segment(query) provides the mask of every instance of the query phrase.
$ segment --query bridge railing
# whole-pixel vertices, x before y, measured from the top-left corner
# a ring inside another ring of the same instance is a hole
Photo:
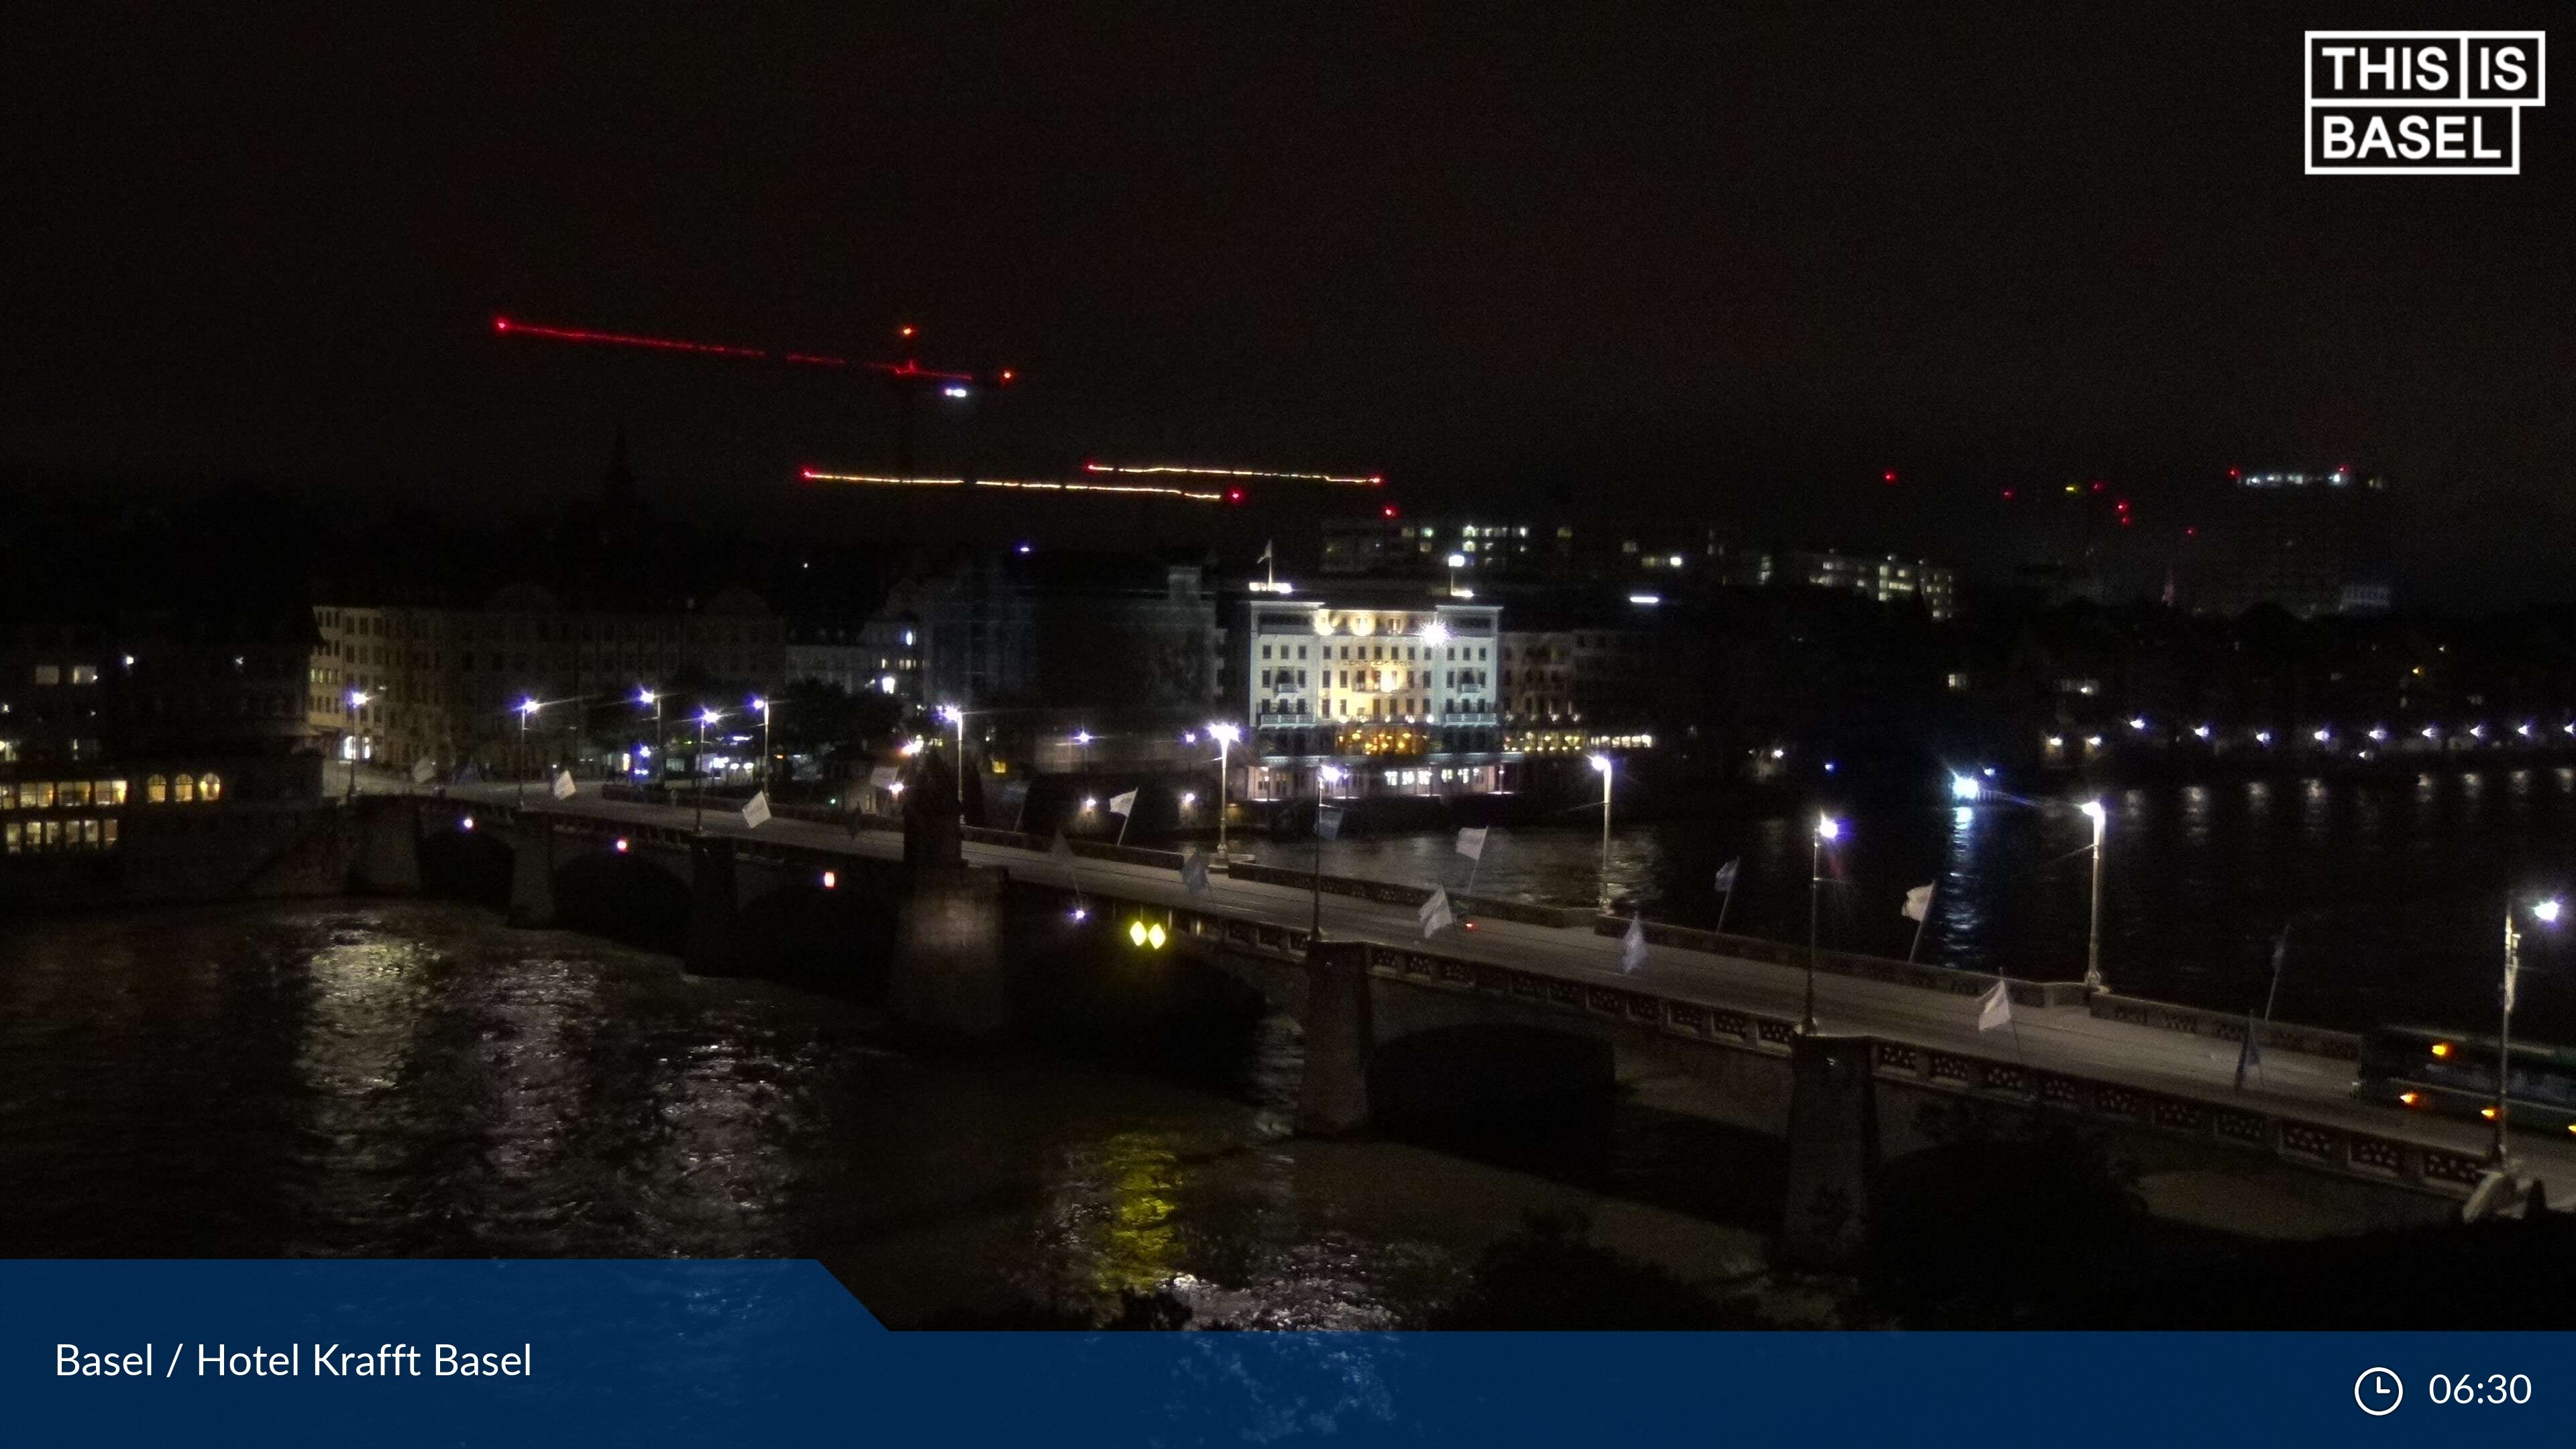
[[[1433,888],[1364,878],[1323,875],[1318,886],[1314,873],[1238,861],[1228,861],[1226,873],[1232,878],[1307,890],[1320,889],[1321,893],[1367,900],[1377,903],[1419,908],[1430,896]],[[1454,893],[1449,897],[1458,914],[1556,928],[1578,928],[1592,915],[1590,911],[1505,899]]]
[[[1861,954],[1828,950],[1815,953],[1819,972],[1965,996],[1982,996],[2000,982],[2007,984],[2010,997],[2016,1004],[2037,1007],[2084,1005],[2087,991],[2081,982],[2037,982],[1927,963],[1913,963]],[[1809,960],[1806,948],[1788,943],[1653,922],[1641,923],[1650,944],[1801,968]],[[1630,917],[1595,915],[1592,928],[1597,935],[1622,936],[1638,921]]]
[[[2094,1017],[2242,1043],[2248,1022],[2247,1016],[2116,995],[2107,991],[2094,994],[2087,1004]],[[2359,1060],[2360,1034],[2292,1023],[2260,1022],[2257,1037],[2259,1045],[2338,1059]]]

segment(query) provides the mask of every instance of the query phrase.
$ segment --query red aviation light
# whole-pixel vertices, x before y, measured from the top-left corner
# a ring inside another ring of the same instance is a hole
[[[1882,481],[1887,484],[1892,485],[1898,482],[1898,473],[1893,469],[1882,472]]]
[[[524,335],[562,341],[614,345],[753,359],[768,359],[775,355],[763,349],[669,338],[585,329],[552,327],[511,320],[505,316],[495,316],[493,324],[495,333]],[[815,362],[835,366],[847,365],[845,359],[784,353],[782,360]]]
[[[1227,502],[1231,504],[1240,504],[1244,502],[1246,497],[1245,491],[1240,488],[1229,488],[1226,495]]]
[[[1382,518],[1392,520],[1400,518],[1400,510],[1397,505],[1387,504],[1382,507],[1381,512]]]

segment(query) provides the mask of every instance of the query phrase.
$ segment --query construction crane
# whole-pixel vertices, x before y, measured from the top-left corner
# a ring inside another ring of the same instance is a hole
[[[491,323],[496,336],[622,347],[776,364],[790,367],[865,374],[894,388],[900,400],[896,446],[896,476],[913,476],[913,444],[921,398],[933,394],[963,400],[982,390],[1007,388],[1018,381],[1017,371],[1008,367],[980,373],[925,367],[912,352],[918,340],[917,327],[906,323],[895,330],[905,355],[894,362],[858,359],[827,353],[776,349],[533,323],[496,314]]]

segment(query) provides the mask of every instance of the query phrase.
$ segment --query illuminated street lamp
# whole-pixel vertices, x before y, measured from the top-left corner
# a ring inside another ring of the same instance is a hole
[[[663,728],[663,707],[661,695],[648,687],[639,686],[637,701],[639,705],[649,705],[653,708],[656,733],[655,740],[655,755],[657,771],[664,767],[659,763],[667,757],[667,745]]]
[[[1226,850],[1226,803],[1228,783],[1228,757],[1231,744],[1239,741],[1241,734],[1239,727],[1229,722],[1215,722],[1207,725],[1207,731],[1220,745],[1220,764],[1217,797],[1217,812],[1219,831],[1217,854],[1220,859],[1224,858]]]
[[[517,801],[519,805],[524,806],[525,767],[527,756],[526,736],[529,724],[543,706],[532,698],[525,698],[518,707],[520,768],[516,771]]]
[[[2092,825],[2090,916],[2085,984],[2088,991],[2099,991],[2104,988],[2099,966],[2103,848],[2107,812],[2099,799],[2085,801],[2081,808]]]
[[[961,779],[964,771],[965,758],[964,727],[967,713],[956,704],[943,704],[937,708],[936,715],[940,720],[953,724],[957,734],[957,750],[956,763]]]
[[[347,696],[351,722],[349,758],[346,763],[348,772],[348,800],[354,802],[358,756],[358,712],[370,702],[371,696],[362,690],[352,689]]]
[[[1815,978],[1818,961],[1818,931],[1821,876],[1821,849],[1824,844],[1838,840],[1842,832],[1841,822],[1829,815],[1820,814],[1811,836],[1810,935],[1804,989],[1804,1005],[1799,1029],[1801,1034],[1812,1035],[1817,1029],[1815,1015]]]
[[[2514,919],[2513,902],[2509,896],[2505,910],[2503,984],[2495,1098],[2488,1115],[2492,1118],[2491,1162],[2500,1168],[2505,1162],[2509,1104],[2508,1099],[2510,1034],[2519,965],[2519,934]],[[2530,904],[2531,915],[2544,925],[2555,924],[2561,915],[2561,902],[2553,897]]]
[[[750,707],[759,711],[762,719],[762,760],[755,787],[765,791],[768,774],[771,764],[771,701],[764,697],[754,697],[749,702]]]
[[[695,809],[694,831],[703,834],[704,768],[704,754],[707,727],[718,721],[724,716],[712,707],[703,709],[698,719],[698,735],[697,750],[692,762],[692,796]]]
[[[1962,773],[1954,773],[1951,778],[1951,790],[1954,800],[1962,802],[1975,802],[1980,798],[1982,786],[1976,776]]]
[[[1335,766],[1327,764],[1318,766],[1313,870],[1310,880],[1311,892],[1310,913],[1310,940],[1321,940],[1320,909],[1322,868],[1323,814],[1331,787],[1345,778],[1346,772]]]
[[[1595,753],[1589,757],[1591,765],[1603,778],[1602,829],[1600,855],[1600,888],[1601,910],[1607,914],[1611,903],[1610,870],[1609,858],[1615,760],[1607,754]]]

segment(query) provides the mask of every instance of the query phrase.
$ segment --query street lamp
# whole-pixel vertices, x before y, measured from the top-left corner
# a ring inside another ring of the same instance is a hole
[[[371,696],[362,690],[352,689],[347,696],[351,720],[349,757],[346,763],[348,774],[348,800],[354,802],[358,753],[358,712],[370,702]]]
[[[2092,824],[2092,854],[2090,916],[2085,984],[2088,991],[2104,990],[2099,964],[2101,914],[2102,852],[2107,813],[2101,802],[2097,799],[2085,801],[2080,808]]]
[[[957,750],[956,765],[962,780],[965,763],[964,727],[967,713],[955,704],[943,704],[936,709],[936,717],[954,725],[957,733]]]
[[[761,712],[763,756],[755,788],[765,791],[768,773],[771,765],[771,701],[764,697],[754,697],[749,701],[750,707]]]
[[[1320,940],[1320,885],[1322,874],[1323,813],[1330,786],[1340,781],[1346,773],[1337,767],[1328,764],[1319,766],[1317,773],[1317,796],[1315,826],[1313,832],[1314,865],[1311,880],[1311,902],[1310,939]]]
[[[525,765],[528,757],[526,740],[528,725],[543,706],[532,698],[526,698],[518,707],[519,739],[519,768],[515,771],[517,803],[524,807]]]
[[[1954,800],[1965,802],[1975,802],[1981,797],[1981,786],[1979,780],[1973,775],[1961,773],[1953,773],[1951,780],[1951,790]]]
[[[1220,764],[1217,797],[1217,812],[1219,831],[1217,854],[1221,860],[1226,852],[1226,804],[1229,772],[1228,761],[1230,745],[1240,740],[1241,734],[1239,727],[1229,722],[1212,722],[1207,727],[1207,731],[1220,745]]]
[[[1606,914],[1610,906],[1610,878],[1609,855],[1615,761],[1608,754],[1596,753],[1589,757],[1590,764],[1603,778],[1602,828],[1599,865],[1601,909]]]
[[[1838,840],[1842,832],[1841,822],[1831,816],[1820,814],[1811,838],[1810,936],[1804,990],[1804,1004],[1800,1033],[1811,1036],[1816,1031],[1815,1004],[1815,978],[1818,961],[1818,931],[1821,876],[1821,849],[1824,844]]]
[[[654,711],[657,784],[660,778],[658,772],[665,768],[661,763],[667,756],[667,745],[663,729],[663,705],[661,695],[649,688],[639,686],[637,701],[639,705],[650,705]]]
[[[2492,1118],[2491,1163],[2501,1169],[2506,1159],[2510,1034],[2519,965],[2519,935],[2514,918],[2512,899],[2508,897],[2505,914],[2503,984],[2495,1101],[2489,1114]],[[2555,924],[2561,913],[2561,903],[2552,897],[2530,905],[2532,916],[2543,924]]]
[[[703,833],[704,768],[703,757],[707,727],[722,719],[722,713],[710,707],[702,710],[698,720],[698,737],[697,750],[692,762],[692,795],[695,808],[695,832]]]

